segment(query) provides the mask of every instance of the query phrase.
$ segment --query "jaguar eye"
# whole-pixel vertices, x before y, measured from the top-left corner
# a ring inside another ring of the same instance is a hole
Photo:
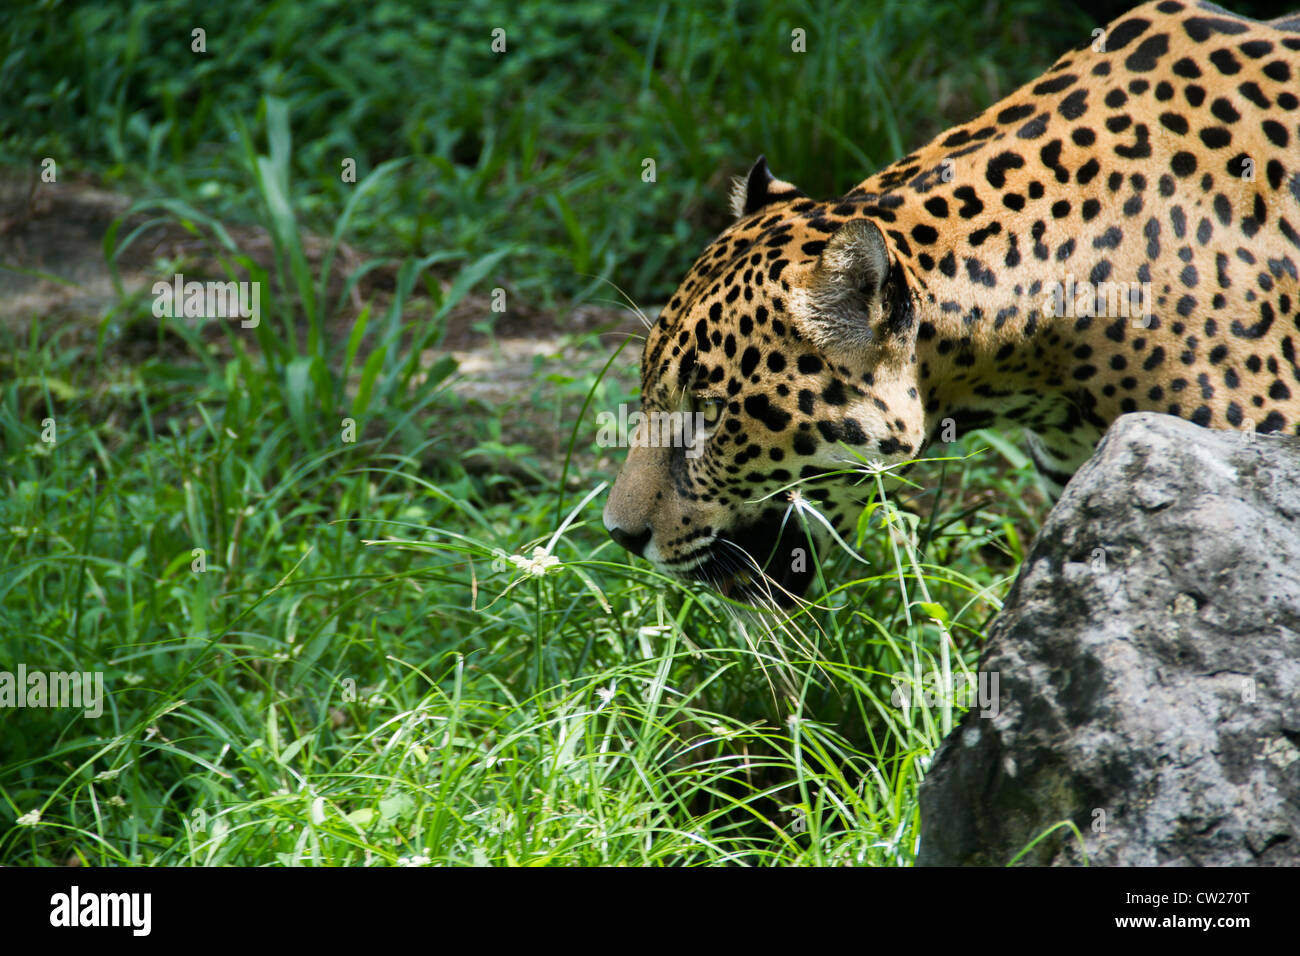
[[[694,399],[695,411],[702,416],[702,420],[706,427],[712,427],[719,421],[726,404],[725,399],[714,397],[701,396]]]

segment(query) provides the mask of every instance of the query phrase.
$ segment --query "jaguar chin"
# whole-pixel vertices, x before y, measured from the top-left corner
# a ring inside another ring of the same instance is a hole
[[[714,539],[703,551],[700,562],[688,572],[690,578],[712,586],[725,597],[760,607],[775,607],[785,610],[793,608],[805,593],[814,576],[814,543],[792,510],[770,509],[759,522],[735,528],[725,536]]]

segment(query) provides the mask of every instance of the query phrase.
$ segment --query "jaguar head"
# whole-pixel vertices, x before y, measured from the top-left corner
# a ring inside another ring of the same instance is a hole
[[[815,555],[830,543],[829,527],[848,534],[873,483],[863,481],[864,463],[897,463],[915,458],[925,442],[924,411],[916,380],[914,297],[902,265],[861,201],[814,202],[790,184],[774,178],[761,157],[734,195],[737,220],[703,251],[647,336],[643,357],[640,424],[604,511],[604,522],[613,539],[663,572],[708,583],[723,593],[759,605],[793,607],[813,579]]]

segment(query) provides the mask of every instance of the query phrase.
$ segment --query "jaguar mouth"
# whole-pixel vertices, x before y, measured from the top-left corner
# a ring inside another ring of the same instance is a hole
[[[811,580],[812,574],[793,573],[781,576],[773,576],[765,571],[762,575],[752,572],[741,571],[720,577],[706,574],[697,575],[698,579],[709,585],[725,598],[756,606],[776,606],[782,609],[791,609],[798,603]]]
[[[717,582],[716,589],[725,597],[730,597],[740,589],[746,589],[750,587],[753,581],[752,575],[747,572],[739,572],[733,575],[728,576]]]
[[[691,576],[715,589],[724,597],[753,605],[790,609],[796,605],[812,581],[815,563],[813,545],[805,531],[792,520],[784,520],[785,512],[775,512],[773,520],[759,522],[721,535],[711,544],[708,558],[692,570]]]

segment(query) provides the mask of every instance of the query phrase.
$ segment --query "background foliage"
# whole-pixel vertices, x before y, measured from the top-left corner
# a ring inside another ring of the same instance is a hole
[[[256,202],[236,157],[242,127],[265,133],[264,96],[276,96],[290,105],[296,145],[291,170],[297,208],[308,226],[321,230],[334,221],[351,188],[339,181],[340,160],[354,157],[362,174],[395,157],[410,160],[354,221],[355,237],[376,247],[420,254],[451,247],[476,255],[507,246],[516,249],[504,267],[515,286],[545,299],[581,292],[593,274],[614,278],[635,297],[666,298],[703,238],[724,226],[728,182],[765,152],[773,169],[814,195],[837,195],[902,153],[1010,91],[1089,33],[1091,20],[1039,0],[976,0],[706,4],[468,2],[451,4],[232,1],[213,8],[174,0],[146,3],[113,0],[98,4],[44,3],[0,12],[0,33],[11,43],[0,73],[5,99],[0,136],[19,158],[56,155],[158,195],[198,195],[213,213],[238,218]],[[190,52],[194,27],[207,29],[207,55]],[[791,30],[806,30],[807,54],[791,53]],[[640,181],[644,157],[657,160],[658,182]],[[508,53],[491,53],[491,31],[505,29]]]

